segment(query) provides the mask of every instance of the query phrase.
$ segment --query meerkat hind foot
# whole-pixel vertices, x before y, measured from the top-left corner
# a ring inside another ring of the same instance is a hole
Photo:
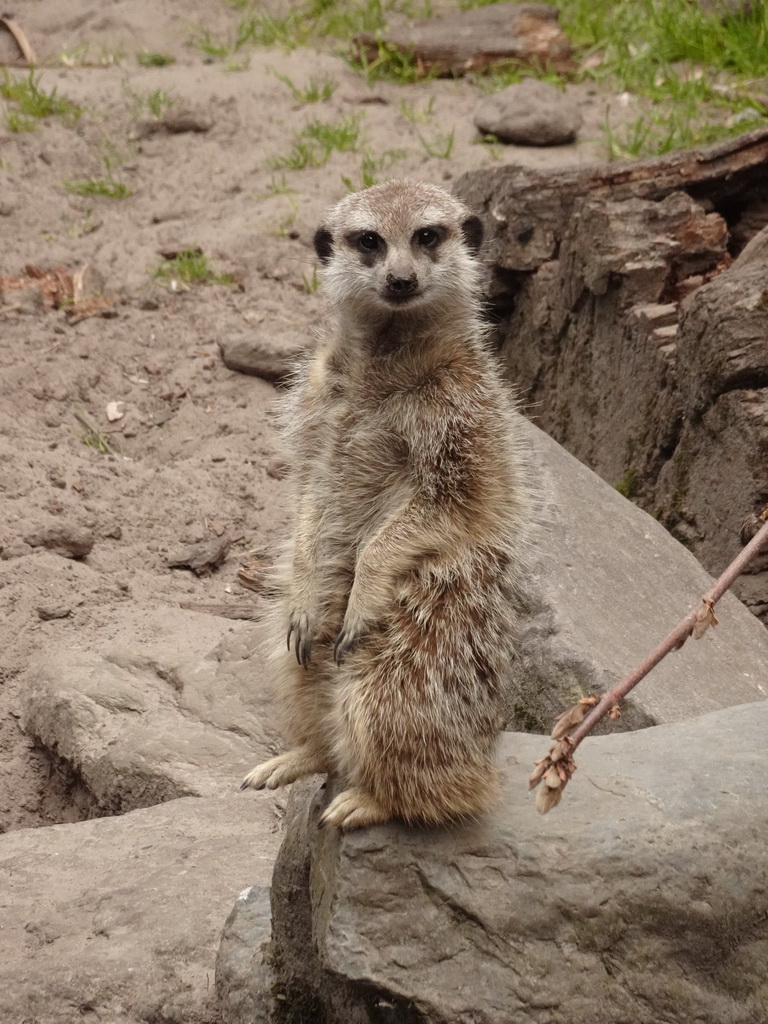
[[[334,798],[323,814],[319,822],[320,826],[335,826],[344,829],[360,828],[385,822],[391,819],[392,815],[384,810],[371,794],[359,787],[353,787],[344,791]]]
[[[315,774],[324,774],[328,772],[328,767],[321,758],[304,747],[300,747],[287,753],[273,758],[257,766],[246,775],[240,787],[241,790],[252,788],[257,790],[277,788],[291,783],[304,776]]]

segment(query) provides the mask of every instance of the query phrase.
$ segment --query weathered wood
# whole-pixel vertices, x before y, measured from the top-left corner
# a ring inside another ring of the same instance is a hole
[[[768,131],[758,131],[710,148],[628,164],[579,167],[547,173],[511,167],[465,174],[456,188],[462,198],[484,214],[488,245],[488,295],[498,320],[500,355],[524,397],[533,419],[572,453],[662,521],[715,574],[739,551],[739,529],[746,516],[768,503],[768,247],[760,231],[768,210]],[[733,588],[768,623],[768,558],[763,558]]]
[[[38,62],[35,52],[26,35],[19,24],[8,15],[4,15],[0,17],[0,28],[5,29],[13,38],[23,59],[27,66],[34,67]]]
[[[558,25],[558,10],[546,4],[526,3],[502,3],[470,10],[452,12],[432,19],[400,26],[394,25],[377,35],[361,34],[354,42],[369,63],[378,59],[381,42],[410,57],[423,75],[453,76],[482,71],[499,62],[511,61],[530,66],[549,67],[562,71],[572,68],[572,45]]]
[[[457,183],[455,192],[472,207],[485,213],[485,224],[489,242],[488,256],[501,267],[510,270],[530,271],[556,256],[560,241],[577,205],[585,196],[609,198],[616,202],[632,198],[657,201],[681,188],[698,201],[720,205],[745,197],[754,189],[768,189],[768,130],[758,130],[714,146],[625,164],[604,164],[567,168],[549,172],[517,167],[485,169],[464,174]]]

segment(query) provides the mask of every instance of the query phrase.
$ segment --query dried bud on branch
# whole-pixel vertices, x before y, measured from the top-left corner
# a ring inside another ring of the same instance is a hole
[[[559,716],[551,733],[552,738],[558,740],[565,736],[576,726],[580,724],[590,709],[598,703],[598,697],[592,693],[589,697],[583,698],[574,706]]]
[[[700,639],[705,633],[710,626],[714,627],[718,625],[719,620],[715,616],[713,600],[702,598],[702,604],[695,613],[692,634],[695,639]]]
[[[536,766],[529,780],[529,789],[539,787],[536,797],[535,804],[538,811],[544,814],[559,803],[564,789],[577,767],[570,754],[572,744],[567,736],[553,746],[546,757],[536,762]]]

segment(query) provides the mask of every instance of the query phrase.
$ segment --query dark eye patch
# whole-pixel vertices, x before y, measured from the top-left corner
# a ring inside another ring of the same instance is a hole
[[[345,236],[348,244],[363,254],[369,257],[386,251],[386,244],[384,240],[378,233],[371,231],[360,231],[358,232],[353,232]]]
[[[412,238],[412,243],[422,248],[429,249],[434,249],[442,242],[448,233],[445,227],[437,225],[438,226],[428,226],[418,229],[414,234]]]

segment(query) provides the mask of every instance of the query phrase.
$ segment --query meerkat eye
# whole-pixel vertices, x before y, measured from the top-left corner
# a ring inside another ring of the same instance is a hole
[[[433,248],[440,242],[441,238],[440,232],[434,228],[428,227],[417,230],[414,237],[417,244],[424,248]]]
[[[376,232],[365,232],[359,236],[357,243],[359,248],[367,252],[377,252],[381,246],[382,239]]]

